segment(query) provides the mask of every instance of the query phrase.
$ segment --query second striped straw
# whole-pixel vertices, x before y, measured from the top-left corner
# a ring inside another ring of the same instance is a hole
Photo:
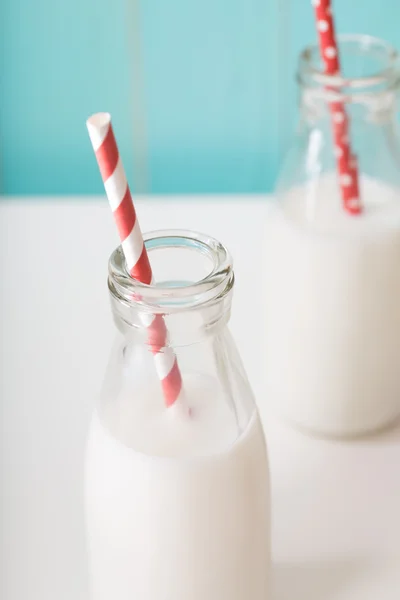
[[[91,116],[87,121],[87,127],[103,181],[105,189],[118,230],[129,273],[135,279],[146,284],[151,284],[153,279],[152,271],[135,210],[126,176],[113,131],[109,113],[98,113]],[[178,399],[182,391],[182,380],[176,357],[172,348],[167,346],[167,331],[163,315],[155,315],[142,323],[148,328],[149,345],[154,356],[156,369],[162,386],[165,403],[167,407],[172,406]]]

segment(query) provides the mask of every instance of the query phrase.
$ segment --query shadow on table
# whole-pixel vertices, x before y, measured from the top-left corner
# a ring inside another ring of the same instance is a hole
[[[340,592],[346,589],[348,585],[357,580],[361,573],[365,573],[369,568],[368,561],[363,559],[347,560],[275,564],[273,571],[273,600],[334,600],[339,597]]]
[[[383,445],[396,443],[400,444],[400,417],[394,421],[381,427],[381,428],[371,433],[349,436],[337,437],[315,432],[278,416],[278,422],[289,427],[293,432],[306,437],[315,442],[324,442],[343,445],[357,445],[361,446],[366,444],[371,445]]]
[[[397,420],[378,431],[362,438],[359,440],[379,445],[383,444],[396,442],[400,443],[400,419]]]

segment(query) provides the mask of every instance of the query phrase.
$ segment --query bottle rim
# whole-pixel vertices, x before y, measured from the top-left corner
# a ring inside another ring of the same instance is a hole
[[[150,285],[140,282],[129,275],[121,245],[115,249],[109,258],[108,285],[110,292],[114,298],[129,306],[140,305],[142,309],[164,314],[184,310],[219,301],[227,295],[233,287],[234,279],[233,265],[230,253],[223,244],[214,238],[198,232],[187,230],[158,230],[149,232],[143,235],[144,242],[149,256],[150,264],[152,264],[152,255],[158,250],[179,249],[200,254],[208,261],[209,269],[205,276],[195,281],[183,281],[179,280],[156,282]]]
[[[367,91],[372,94],[375,90],[381,91],[383,86],[387,91],[387,87],[396,88],[400,83],[400,70],[399,53],[391,44],[380,38],[365,34],[343,34],[338,36],[339,54],[350,52],[365,56],[374,55],[382,60],[382,68],[368,74],[355,77],[350,77],[340,74],[328,75],[323,72],[320,60],[320,50],[318,44],[311,44],[304,48],[300,54],[297,75],[298,84],[305,87],[324,87],[333,92],[341,92],[344,88],[352,93]]]

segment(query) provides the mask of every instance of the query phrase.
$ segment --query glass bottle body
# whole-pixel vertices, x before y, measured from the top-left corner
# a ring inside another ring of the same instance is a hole
[[[317,49],[308,49],[302,54],[299,73],[301,88],[301,123],[283,168],[277,189],[277,198],[269,226],[266,255],[267,291],[267,354],[268,388],[278,410],[291,420],[312,431],[333,436],[355,436],[386,426],[400,414],[400,375],[397,358],[400,354],[400,271],[400,148],[396,118],[396,95],[399,82],[398,55],[383,42],[366,36],[345,36],[339,45],[344,66],[344,78],[330,78],[321,74],[316,63]],[[343,208],[336,166],[337,154],[332,137],[332,102],[343,102],[349,117],[352,148],[357,157],[362,211],[360,215],[349,215]]]
[[[269,580],[269,491],[267,458],[262,428],[247,379],[226,324],[229,316],[233,276],[228,257],[222,246],[207,238],[174,233],[149,236],[147,245],[157,282],[162,274],[164,284],[152,288],[134,285],[121,274],[121,257],[117,253],[111,260],[109,284],[115,317],[119,330],[99,403],[94,415],[89,436],[86,465],[86,505],[93,600],[140,598],[144,600],[203,598],[266,599]],[[168,332],[168,347],[174,350],[182,376],[182,393],[172,407],[166,407],[152,352],[146,340],[148,333],[143,325],[149,313],[163,315]],[[209,274],[204,264],[212,262]]]

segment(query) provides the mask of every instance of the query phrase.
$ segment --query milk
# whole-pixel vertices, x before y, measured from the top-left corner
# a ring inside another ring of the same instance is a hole
[[[269,397],[283,414],[304,427],[330,435],[352,435],[364,433],[385,426],[400,414],[400,191],[366,177],[360,179],[364,212],[359,216],[349,216],[341,207],[334,173],[320,179],[318,188],[311,185],[294,188],[285,194],[273,209],[266,236],[265,265],[266,366]]]
[[[193,375],[184,377],[185,402],[191,411],[181,410],[182,406],[165,409],[158,388],[151,386],[135,399],[123,394],[104,403],[93,417],[88,445],[86,467],[86,507],[93,600],[222,600],[268,600],[269,571],[269,490],[265,444],[258,414],[255,408],[243,429],[238,424],[240,420],[211,377]]]

